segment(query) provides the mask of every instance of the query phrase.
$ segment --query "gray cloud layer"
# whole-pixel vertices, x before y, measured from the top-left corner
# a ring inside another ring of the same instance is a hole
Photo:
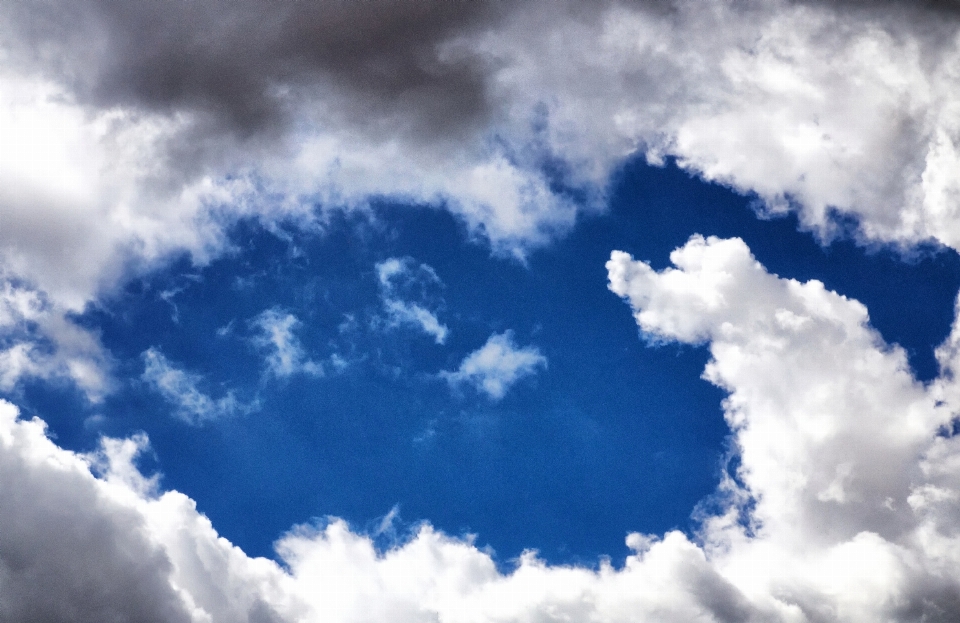
[[[267,0],[227,0],[207,2],[91,0],[77,3],[35,2],[8,3],[4,13],[20,34],[15,44],[19,61],[30,61],[56,79],[67,81],[82,100],[97,107],[128,106],[166,112],[195,108],[216,117],[218,127],[245,135],[264,131],[288,117],[287,98],[306,94],[324,99],[348,99],[351,105],[340,110],[357,124],[392,116],[415,135],[436,135],[462,132],[463,127],[482,123],[489,110],[485,85],[487,69],[475,59],[440,54],[438,47],[447,41],[496,24],[510,9],[512,3],[393,0],[367,1],[276,2]]]

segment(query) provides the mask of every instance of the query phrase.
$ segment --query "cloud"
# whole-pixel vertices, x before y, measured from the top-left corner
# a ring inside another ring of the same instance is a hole
[[[400,1],[284,4],[253,0],[186,7],[168,2],[131,6],[106,0],[85,0],[62,12],[50,11],[43,0],[4,5],[6,55],[0,127],[18,150],[0,163],[6,224],[0,238],[7,264],[73,309],[120,279],[129,266],[148,265],[185,249],[200,263],[223,247],[222,221],[255,214],[264,219],[309,218],[313,206],[358,206],[380,196],[447,206],[503,253],[523,254],[571,228],[579,211],[598,209],[609,174],[629,155],[672,156],[693,172],[760,196],[771,211],[798,209],[806,226],[828,232],[831,208],[861,219],[863,234],[873,239],[911,242],[930,236],[954,245],[955,193],[949,173],[955,156],[956,15],[899,3],[715,2],[707,12],[697,2],[501,3],[474,6]],[[571,185],[596,199],[583,206],[568,199]]]
[[[680,533],[670,533],[661,541],[645,541],[623,570],[548,567],[528,553],[510,575],[501,575],[489,555],[466,540],[450,538],[424,524],[407,543],[378,554],[371,536],[355,533],[340,519],[294,529],[276,544],[283,566],[262,558],[251,559],[220,537],[190,499],[174,491],[158,493],[152,480],[144,478],[132,463],[147,441],[141,436],[128,440],[105,439],[99,452],[87,457],[62,450],[45,437],[42,422],[17,420],[16,407],[0,402],[0,460],[6,473],[17,474],[0,485],[0,574],[0,612],[10,620],[73,620],[81,623],[108,620],[248,622],[318,621],[322,622],[440,620],[458,621],[525,620],[548,617],[595,617],[616,622],[661,614],[660,620],[710,620],[715,610],[726,616],[753,613],[747,602],[722,603],[737,592],[712,570],[701,552]],[[707,587],[702,596],[690,596],[688,588]]]
[[[513,385],[523,378],[536,374],[538,368],[547,366],[547,360],[536,347],[530,346],[520,348],[514,343],[512,330],[499,334],[493,334],[483,346],[466,356],[456,371],[445,371],[440,374],[453,386],[464,384],[472,385],[493,400],[500,400]]]
[[[324,376],[323,365],[307,358],[299,339],[294,334],[294,330],[302,324],[294,315],[283,312],[277,308],[272,308],[265,311],[250,321],[250,325],[259,332],[252,340],[254,345],[268,353],[266,357],[267,372],[278,378],[287,378],[295,374],[303,374],[311,376]]]
[[[380,293],[387,316],[388,326],[412,325],[432,336],[437,344],[443,344],[449,332],[447,327],[440,323],[435,313],[421,305],[404,299],[413,297],[421,299],[428,298],[428,291],[431,286],[442,286],[442,282],[431,267],[425,264],[417,266],[411,258],[390,258],[376,265],[380,286]]]
[[[112,388],[108,373],[111,361],[109,354],[104,351],[95,335],[71,322],[41,293],[21,283],[0,278],[0,391],[15,392],[21,381],[28,378],[53,379],[69,379],[93,402],[97,402]]]
[[[3,433],[0,442],[0,462],[5,476],[0,484],[0,525],[4,526],[0,543],[0,576],[2,580],[0,616],[3,620],[56,621],[134,620],[184,622],[192,621],[189,611],[167,578],[173,567],[161,548],[152,542],[142,515],[112,498],[107,483],[94,479],[82,458],[57,448],[44,435],[44,424],[38,420],[14,423],[18,411],[7,402],[0,405]]]
[[[886,345],[868,323],[867,311],[860,303],[826,290],[818,280],[802,283],[769,274],[751,255],[743,241],[696,237],[670,255],[674,267],[658,272],[620,252],[614,252],[608,265],[611,290],[629,300],[641,330],[657,339],[709,344],[711,357],[703,377],[726,390],[725,414],[740,463],[724,492],[731,504],[728,515],[708,518],[704,528],[705,550],[716,552],[715,565],[742,590],[795,605],[810,620],[946,620],[956,615],[960,586],[952,578],[959,560],[955,555],[957,438],[938,434],[957,410],[956,382],[949,372],[927,388],[913,379],[903,350]],[[951,352],[949,344],[940,354],[948,372]]]
[[[175,408],[174,415],[188,424],[198,425],[224,417],[250,412],[259,408],[256,403],[246,404],[239,401],[232,391],[228,391],[220,398],[214,399],[197,387],[204,381],[202,376],[175,367],[159,350],[151,347],[141,355],[144,362],[144,371],[141,378]]]

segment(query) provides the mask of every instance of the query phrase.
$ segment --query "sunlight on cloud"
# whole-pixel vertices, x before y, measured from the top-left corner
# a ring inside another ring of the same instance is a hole
[[[955,502],[941,493],[944,475],[933,477],[932,463],[944,469],[958,449],[955,439],[937,435],[958,407],[956,401],[943,398],[957,387],[949,375],[926,387],[913,380],[902,348],[887,346],[869,324],[864,306],[824,289],[821,283],[781,279],[766,272],[740,240],[694,237],[670,256],[675,267],[658,272],[618,251],[608,263],[611,290],[629,300],[641,329],[658,339],[709,343],[712,357],[703,377],[730,393],[723,406],[741,464],[722,489],[735,502],[726,515],[708,518],[704,525],[705,550],[714,554],[716,567],[748,596],[771,596],[800,607],[808,620],[948,620],[960,597],[954,525]],[[920,511],[927,504],[939,511]],[[745,511],[746,522],[735,521]]]
[[[453,387],[462,384],[472,385],[493,400],[501,400],[510,388],[523,378],[536,374],[539,368],[547,368],[547,360],[536,347],[530,346],[520,348],[515,344],[511,330],[500,334],[493,334],[484,345],[467,356],[456,371],[444,371],[439,374]]]
[[[0,153],[0,261],[5,271],[44,294],[61,318],[114,291],[124,280],[186,252],[199,265],[229,249],[224,228],[244,217],[316,228],[328,209],[368,209],[376,199],[442,207],[454,213],[497,254],[521,258],[570,231],[580,216],[602,210],[610,177],[628,156],[641,155],[654,163],[670,157],[697,175],[758,196],[764,213],[798,212],[802,225],[828,238],[838,229],[836,214],[853,219],[862,238],[906,246],[931,238],[958,248],[960,107],[956,100],[960,43],[954,13],[893,3],[711,2],[606,3],[577,8],[573,3],[483,3],[468,7],[443,3],[266,3],[256,0],[174,7],[162,2],[129,8],[87,0],[53,14],[34,0],[4,4],[0,77],[0,143],[17,147]],[[394,303],[391,312],[441,337],[443,326],[416,304]],[[382,37],[382,31],[416,26],[418,37]],[[108,374],[102,364],[90,377]],[[354,28],[332,32],[338,22]]]

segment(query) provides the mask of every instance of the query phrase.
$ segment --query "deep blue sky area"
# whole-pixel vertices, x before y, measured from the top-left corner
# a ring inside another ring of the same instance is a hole
[[[272,556],[272,542],[295,524],[335,515],[370,529],[397,504],[400,533],[424,519],[450,534],[477,533],[477,545],[493,547],[501,564],[532,547],[550,562],[594,563],[601,554],[622,561],[626,533],[691,529],[690,512],[716,486],[727,430],[719,407],[724,394],[699,378],[708,356],[705,348],[671,345],[652,347],[643,342],[626,304],[607,290],[605,265],[611,250],[621,249],[662,269],[671,251],[694,234],[742,237],[767,269],[784,277],[821,280],[829,288],[864,302],[884,339],[903,345],[920,380],[937,375],[933,349],[948,333],[960,275],[957,253],[932,249],[908,260],[887,249],[864,250],[848,239],[823,247],[792,218],[758,219],[748,198],[692,178],[672,164],[659,169],[634,160],[616,175],[607,213],[582,220],[571,234],[529,256],[527,264],[494,255],[445,210],[382,204],[368,214],[334,214],[322,232],[266,231],[254,222],[241,223],[231,232],[235,251],[203,268],[182,260],[133,283],[77,321],[97,329],[116,363],[118,389],[99,405],[87,405],[68,388],[34,384],[17,397],[28,415],[41,415],[64,447],[89,451],[100,435],[123,436],[141,430],[149,435],[154,453],[140,463],[163,474],[163,486],[191,495],[221,533],[252,555]],[[453,390],[437,373],[453,369],[492,334],[508,330],[519,346],[535,345],[548,360],[547,368],[516,383],[500,402],[468,388]],[[142,379],[144,351],[152,346],[182,369],[204,377],[200,387],[216,399],[231,390],[240,401],[259,401],[259,409],[195,426],[172,417],[172,407]],[[450,333],[445,345],[413,327],[386,327],[375,264],[395,256],[431,266],[442,283],[427,284],[424,295]],[[264,375],[263,353],[252,344],[252,318],[272,307],[294,315],[303,323],[296,332],[308,356],[321,361],[336,353],[347,367],[320,378],[302,375],[280,380]]]

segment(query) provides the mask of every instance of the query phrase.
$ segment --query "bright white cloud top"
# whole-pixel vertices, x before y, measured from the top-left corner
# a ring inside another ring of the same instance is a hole
[[[797,213],[802,226],[824,238],[849,225],[862,241],[911,248],[930,239],[960,250],[960,19],[952,6],[766,1],[550,3],[427,3],[123,2],[88,0],[61,7],[34,0],[3,3],[0,20],[0,389],[14,390],[33,378],[67,380],[96,402],[112,390],[112,361],[94,332],[75,323],[71,315],[112,295],[132,278],[184,254],[198,266],[231,251],[227,229],[243,217],[320,232],[331,210],[364,211],[383,198],[451,210],[496,255],[523,259],[573,229],[579,215],[602,211],[609,177],[632,154],[656,163],[670,157],[695,175],[756,196],[761,214]],[[655,342],[708,345],[711,357],[703,378],[728,392],[723,407],[738,465],[716,493],[719,512],[702,512],[700,534],[629,535],[630,556],[622,568],[557,567],[524,555],[515,571],[502,574],[486,551],[425,526],[409,541],[379,554],[370,539],[335,519],[320,528],[295,527],[276,544],[284,565],[248,556],[222,538],[190,499],[143,476],[132,463],[147,439],[105,440],[99,455],[75,455],[45,436],[42,421],[18,419],[15,405],[0,402],[0,621],[257,622],[732,621],[956,621],[960,612],[960,436],[951,434],[960,405],[960,323],[938,352],[942,373],[927,386],[914,380],[902,349],[884,343],[861,304],[810,282],[781,279],[758,264],[742,240],[694,237],[670,256],[674,267],[659,271],[616,250],[607,265],[610,289],[629,303],[641,332]],[[406,257],[376,264],[386,328],[413,327],[443,346],[451,333],[439,317],[442,299],[417,298],[424,288],[443,286],[433,269]],[[548,364],[543,353],[500,332],[442,375],[451,385],[472,385],[495,402]],[[142,354],[144,380],[189,424],[256,410],[226,390],[217,399],[200,390],[203,380],[152,349]],[[270,376],[323,375],[298,338],[299,318],[275,307],[250,322]],[[344,61],[328,50],[349,48],[314,25],[345,23],[357,56]]]

